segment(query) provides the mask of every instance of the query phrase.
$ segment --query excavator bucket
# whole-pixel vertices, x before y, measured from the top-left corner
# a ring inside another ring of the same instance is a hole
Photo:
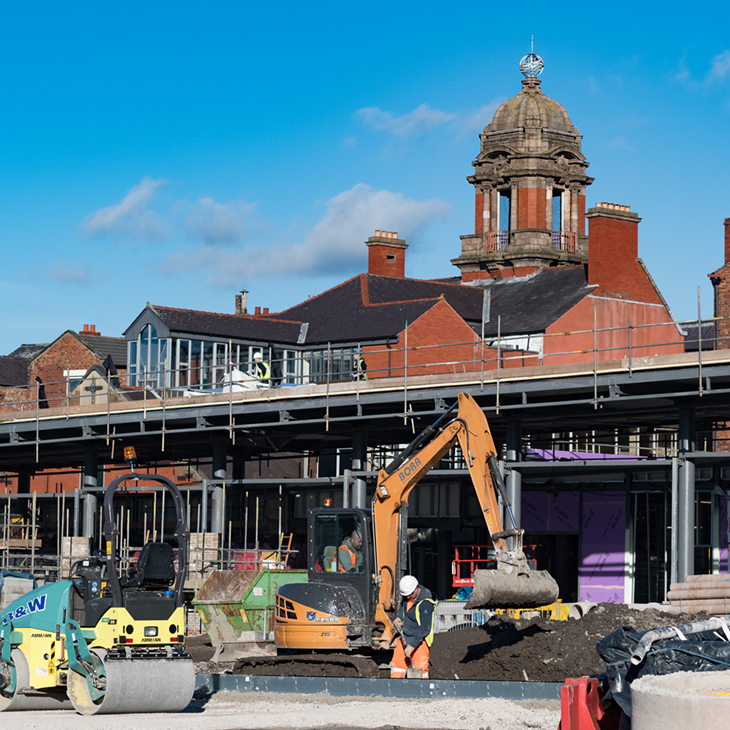
[[[499,570],[485,570],[479,569],[474,572],[474,584],[473,591],[465,607],[469,609],[480,608],[533,608],[547,605],[556,601],[559,593],[558,585],[548,571],[532,571],[517,575],[505,573]]]

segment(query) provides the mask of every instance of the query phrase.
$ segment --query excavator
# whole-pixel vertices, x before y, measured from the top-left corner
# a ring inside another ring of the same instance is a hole
[[[274,637],[276,648],[284,650],[334,650],[361,647],[388,649],[398,635],[394,622],[399,599],[397,587],[402,576],[408,573],[408,499],[412,490],[434,465],[458,443],[464,456],[495,551],[498,566],[493,570],[475,570],[474,589],[467,608],[529,608],[550,604],[558,598],[558,585],[548,571],[531,571],[522,549],[524,531],[517,527],[496,458],[497,452],[485,415],[470,395],[461,393],[457,401],[434,423],[417,436],[379,475],[371,509],[319,507],[308,512],[308,583],[283,585],[277,590]],[[510,514],[512,527],[505,530],[500,513],[499,498]],[[353,544],[362,540],[361,550],[353,550]]]
[[[131,471],[114,479],[105,491],[103,508],[106,555],[76,561],[71,568],[69,579],[47,584],[30,591],[0,611],[0,711],[62,709],[75,709],[80,715],[182,711],[191,701],[195,685],[194,664],[184,648],[185,626],[183,591],[187,563],[189,534],[182,495],[174,483],[162,475],[134,473],[135,455],[132,446],[124,449]],[[115,519],[114,496],[117,490],[139,487],[139,481],[159,483],[168,491],[175,506],[177,523],[165,542],[150,541],[141,549],[135,569],[121,575],[117,549],[119,530]]]

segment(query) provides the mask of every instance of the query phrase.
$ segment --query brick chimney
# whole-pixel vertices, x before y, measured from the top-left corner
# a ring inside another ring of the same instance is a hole
[[[657,295],[638,260],[638,225],[641,220],[637,214],[632,212],[628,206],[602,202],[587,211],[586,216],[589,221],[588,269],[588,284],[598,285],[603,292],[638,301],[657,301]]]
[[[243,289],[240,293],[235,296],[235,315],[247,315],[247,298],[248,290]]]
[[[102,334],[96,331],[95,325],[84,324],[83,326],[84,330],[79,332],[80,335],[93,336],[99,336]]]
[[[404,240],[398,238],[397,232],[376,230],[375,235],[370,237],[366,242],[368,249],[368,274],[404,278],[405,274],[405,251],[408,246]]]
[[[727,270],[730,262],[730,218],[725,218],[724,223],[725,230],[724,243],[724,265],[714,272],[708,275],[713,285],[716,349],[730,349],[730,277]]]

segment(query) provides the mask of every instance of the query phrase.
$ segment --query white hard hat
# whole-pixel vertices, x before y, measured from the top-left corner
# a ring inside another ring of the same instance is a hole
[[[254,356],[254,360],[257,359],[262,359],[262,353],[260,352],[255,352],[253,358]]]
[[[402,577],[399,584],[399,588],[400,592],[403,597],[408,597],[416,590],[418,586],[418,582],[417,578],[411,575],[407,575]]]

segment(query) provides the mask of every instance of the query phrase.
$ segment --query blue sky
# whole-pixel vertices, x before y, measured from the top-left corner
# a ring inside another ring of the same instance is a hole
[[[711,316],[711,287],[706,275],[723,264],[723,220],[730,215],[730,12],[726,3],[705,3],[701,13],[664,4],[662,13],[637,3],[537,5],[462,3],[309,3],[70,2],[0,2],[0,355],[25,342],[50,342],[63,331],[93,323],[104,335],[120,335],[147,303],[232,313],[235,293],[248,288],[250,305],[278,311],[366,269],[365,239],[377,228],[398,231],[408,242],[406,274],[424,278],[455,275],[450,259],[460,254],[459,235],[473,232],[473,190],[465,180],[478,149],[478,135],[500,103],[519,92],[521,77],[517,67],[535,35],[535,51],[545,59],[542,91],[564,105],[581,134],[593,178],[586,202],[608,201],[628,205],[642,217],[638,249],[678,319],[697,317],[697,286],[701,287],[703,316]]]

